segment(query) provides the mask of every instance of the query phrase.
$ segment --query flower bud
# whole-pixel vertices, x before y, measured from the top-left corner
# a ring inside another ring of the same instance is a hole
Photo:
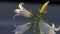
[[[41,7],[43,8],[39,9],[41,15],[42,14],[47,13],[45,11],[49,3],[49,1],[48,1]]]

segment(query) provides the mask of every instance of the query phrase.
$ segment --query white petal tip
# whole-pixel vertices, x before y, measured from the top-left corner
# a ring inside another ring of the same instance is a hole
[[[14,33],[16,34],[22,34],[22,32],[18,31],[16,32]]]
[[[19,15],[20,14],[17,14],[13,16],[13,20],[15,20],[15,17]]]
[[[20,13],[20,9],[15,9],[15,13]]]
[[[54,22],[53,24],[52,22],[52,27],[55,28]]]

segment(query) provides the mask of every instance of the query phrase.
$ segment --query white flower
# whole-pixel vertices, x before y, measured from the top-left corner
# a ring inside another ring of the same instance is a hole
[[[25,3],[20,3],[19,5],[19,9],[15,9],[15,13],[19,15],[21,15],[25,17],[31,17],[31,13],[23,7],[23,4]],[[16,17],[15,15],[14,17]]]
[[[28,30],[29,30],[30,26],[28,25],[32,23],[28,23],[21,25],[17,26],[17,28],[12,32],[15,32],[15,34],[22,34]]]
[[[53,30],[52,27],[43,21],[42,20],[39,22],[39,26],[40,32],[42,34],[57,34],[54,32],[54,28]]]

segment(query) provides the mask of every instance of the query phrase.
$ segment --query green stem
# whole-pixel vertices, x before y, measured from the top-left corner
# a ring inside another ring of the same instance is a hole
[[[39,17],[37,15],[36,20],[36,33],[34,34],[40,34],[39,27]]]
[[[37,16],[35,15],[33,16],[36,21],[35,22],[36,26],[36,30],[35,30],[34,34],[40,34],[39,25],[40,18],[41,19],[43,18],[41,16],[43,15]]]

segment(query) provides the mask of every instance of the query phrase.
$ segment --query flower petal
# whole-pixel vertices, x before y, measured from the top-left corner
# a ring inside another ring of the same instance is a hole
[[[22,12],[22,15],[26,17],[31,17],[31,13],[27,10],[25,8]]]
[[[21,10],[19,9],[15,9],[15,13],[20,14],[21,14]]]
[[[50,25],[49,25],[43,21],[41,20],[39,23],[40,32],[44,34],[56,34],[53,29],[52,29]]]
[[[55,28],[54,22],[53,24],[52,22],[52,27]]]
[[[19,5],[18,5],[21,11],[22,10],[24,9],[23,5],[25,4],[23,3],[19,3]]]
[[[30,12],[22,6],[24,3],[20,3],[19,5],[19,9],[16,9],[15,12],[16,13],[21,15],[25,17],[30,17],[28,18],[32,17]]]
[[[59,31],[60,29],[60,27],[56,28],[55,27],[54,23],[52,23],[52,29],[55,31]]]
[[[32,23],[28,23],[21,25],[17,26],[17,28],[12,32],[19,33],[17,32],[23,33],[27,31],[28,29],[29,31],[30,26],[27,26]]]
[[[16,14],[13,16],[13,20],[15,20],[15,17],[21,14]]]
[[[16,34],[22,34],[22,32],[18,31],[16,32],[14,33]]]
[[[24,3],[23,3],[19,3],[19,5],[18,5],[20,9],[24,7],[21,5],[24,5]]]

